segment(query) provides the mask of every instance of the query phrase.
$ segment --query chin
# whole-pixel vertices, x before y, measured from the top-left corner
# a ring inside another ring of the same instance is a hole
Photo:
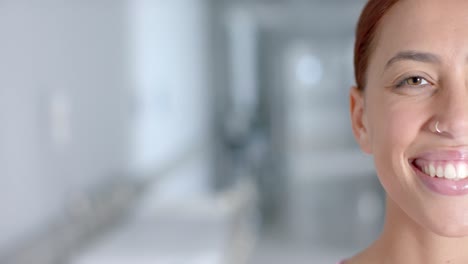
[[[466,216],[462,216],[459,211],[454,214],[450,214],[446,211],[442,212],[434,212],[433,217],[428,216],[429,221],[425,221],[425,223],[423,223],[423,227],[431,232],[443,237],[458,238],[464,237],[468,237],[468,213]]]
[[[468,237],[468,229],[467,227],[453,226],[433,226],[429,228],[432,232],[440,236],[450,238],[459,238]]]

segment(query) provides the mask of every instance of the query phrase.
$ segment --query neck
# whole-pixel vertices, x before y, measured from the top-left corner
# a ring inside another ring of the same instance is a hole
[[[380,255],[380,259],[377,263],[381,263],[384,258],[387,262],[382,263],[422,263],[426,264],[445,263],[468,263],[468,237],[458,238],[443,237],[434,233],[415,222],[397,205],[389,198],[387,198],[386,220],[383,231],[380,238],[371,247],[372,251],[379,253],[374,256]]]

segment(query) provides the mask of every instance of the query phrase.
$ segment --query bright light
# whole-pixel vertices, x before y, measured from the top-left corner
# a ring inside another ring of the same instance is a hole
[[[303,54],[298,58],[295,71],[297,80],[303,85],[312,86],[318,84],[322,78],[323,74],[323,70],[321,62],[317,57],[311,54]]]

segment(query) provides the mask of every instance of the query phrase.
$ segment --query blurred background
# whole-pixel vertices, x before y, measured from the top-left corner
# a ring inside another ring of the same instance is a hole
[[[348,90],[354,84],[352,61],[355,24],[365,0],[100,0],[96,1],[28,0],[0,0],[0,177],[0,264],[106,264],[110,263],[215,264],[335,263],[366,247],[379,234],[383,220],[384,194],[375,175],[371,157],[361,153],[351,133],[348,109]]]

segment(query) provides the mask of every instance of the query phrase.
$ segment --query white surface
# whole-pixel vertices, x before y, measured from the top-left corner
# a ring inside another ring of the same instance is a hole
[[[97,243],[91,245],[80,254],[72,259],[71,264],[130,264],[139,263],[186,264],[224,264],[231,236],[232,226],[226,211],[221,210],[216,206],[203,203],[198,205],[192,201],[189,210],[182,205],[163,208],[153,210],[152,215],[147,214],[145,219],[140,218],[134,219],[111,234],[99,239]]]
[[[234,264],[245,264],[245,258],[251,252],[247,248],[257,234],[246,236],[243,232],[253,231],[254,219],[252,214],[255,207],[255,194],[250,182],[242,181],[232,189],[222,193],[201,198],[187,196],[185,200],[170,204],[167,203],[152,207],[142,206],[135,211],[143,210],[147,212],[134,214],[128,222],[110,234],[98,240],[72,259],[70,264],[140,264],[145,263],[178,264],[231,264],[230,260],[234,259]]]
[[[151,263],[174,264],[218,264],[223,263],[222,259],[224,251],[223,245],[226,244],[225,230],[223,230],[223,226],[212,224],[203,226],[195,222],[188,221],[180,223],[175,222],[159,223],[157,222],[128,226],[103,240],[98,244],[72,260],[70,264],[136,264]]]

